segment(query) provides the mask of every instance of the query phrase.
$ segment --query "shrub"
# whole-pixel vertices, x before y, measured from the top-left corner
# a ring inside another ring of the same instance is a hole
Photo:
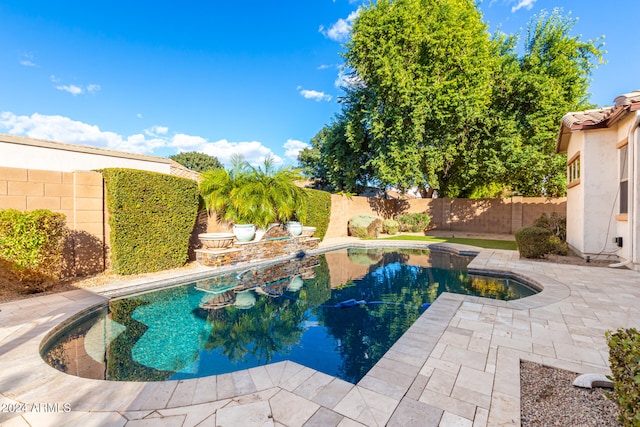
[[[515,236],[518,249],[521,256],[525,258],[543,258],[546,254],[550,253],[550,246],[549,239],[553,235],[551,231],[545,228],[539,227],[523,227],[516,230]]]
[[[107,201],[111,231],[110,237],[112,269],[119,274],[132,274],[157,271],[182,266],[188,259],[188,247],[191,233],[195,224],[199,202],[198,187],[195,181],[159,173],[138,170],[113,168],[102,171],[105,180]]]
[[[383,258],[382,253],[368,249],[364,248],[347,248],[347,255],[349,260],[355,264],[368,266],[378,264]]]
[[[400,223],[400,231],[407,232],[423,232],[427,229],[429,225],[431,220],[430,216],[424,213],[407,213],[396,216],[396,220]]]
[[[569,250],[568,245],[565,241],[563,241],[555,235],[550,236],[548,241],[549,245],[549,253],[565,256],[568,255]]]
[[[361,238],[370,238],[377,237],[377,234],[381,227],[382,221],[380,218],[372,215],[356,215],[349,220],[348,225],[348,231],[349,235]]]
[[[619,412],[619,421],[625,426],[640,426],[640,334],[635,328],[625,329],[620,328],[614,334],[611,330],[606,333],[609,349],[609,359],[612,375],[610,379],[615,383],[612,395],[618,406]]]
[[[65,215],[61,213],[55,213],[48,210],[36,210],[29,212],[22,212],[12,209],[0,211],[0,256],[3,266],[3,273],[0,278],[6,287],[16,280],[23,284],[22,290],[28,293],[40,291],[57,282],[62,275],[63,261],[63,251],[68,231],[65,225],[66,219]]]
[[[387,219],[382,222],[382,231],[387,234],[392,235],[396,234],[398,232],[400,225],[398,222],[392,219]]]
[[[307,217],[305,225],[316,227],[316,230],[313,236],[323,239],[327,231],[330,222],[331,206],[331,194],[327,192],[313,189],[305,189],[307,196]]]
[[[544,213],[534,222],[534,227],[539,227],[548,229],[563,242],[566,241],[566,217],[562,216],[556,212],[552,212],[548,217],[546,213]]]

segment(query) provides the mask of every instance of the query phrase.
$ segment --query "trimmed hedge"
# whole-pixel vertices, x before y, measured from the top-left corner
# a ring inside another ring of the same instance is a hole
[[[182,266],[187,262],[190,236],[196,220],[199,201],[199,192],[197,183],[191,180],[160,173],[119,168],[101,170],[106,186],[107,205],[109,212],[111,255],[112,269],[119,274],[133,274],[158,271]]]
[[[26,293],[41,291],[48,286],[56,283],[62,275],[62,270],[64,265],[63,252],[68,231],[66,227],[66,216],[61,213],[57,213],[47,210],[36,210],[29,212],[22,212],[14,209],[0,210],[0,258],[3,272],[0,277],[3,286],[16,285],[10,282],[17,280],[22,283],[23,289]]]
[[[547,254],[551,252],[550,238],[555,235],[548,229],[540,227],[522,227],[515,231],[515,238],[520,255],[525,258],[542,258]]]
[[[351,218],[348,223],[348,231],[349,235],[361,238],[372,238],[377,237],[377,232],[381,229],[382,221],[379,217],[364,214],[362,215],[357,215]]]
[[[391,235],[395,235],[398,231],[400,227],[400,223],[392,219],[385,219],[382,223],[382,232]]]
[[[624,329],[620,328],[615,333],[607,331],[606,336],[609,348],[609,358],[612,374],[610,378],[614,383],[614,388],[612,395],[618,406],[619,412],[619,421],[625,426],[640,426],[640,334],[636,328]]]
[[[330,222],[331,204],[331,194],[327,192],[313,189],[305,189],[307,196],[307,212],[305,225],[316,227],[316,230],[313,236],[321,239],[322,240],[326,234]]]
[[[395,218],[400,225],[400,231],[407,232],[424,232],[429,226],[431,218],[428,214],[422,213],[407,213],[399,215]]]

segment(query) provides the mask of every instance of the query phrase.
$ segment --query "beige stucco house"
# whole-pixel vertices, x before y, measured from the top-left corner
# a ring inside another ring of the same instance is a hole
[[[198,174],[190,171],[171,159],[160,157],[86,146],[23,137],[14,135],[0,134],[0,167],[18,168],[50,171],[69,172],[80,170],[87,171],[108,168],[126,168],[165,173],[193,179],[197,179]]]
[[[595,110],[568,113],[563,117],[556,148],[557,153],[567,153],[567,242],[571,248],[582,256],[594,259],[613,259],[613,266],[624,266],[640,271],[640,90],[618,96],[614,101],[614,106]]]

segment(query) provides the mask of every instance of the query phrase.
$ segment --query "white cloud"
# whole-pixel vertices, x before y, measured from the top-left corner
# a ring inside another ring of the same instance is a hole
[[[35,62],[34,61],[34,55],[28,52],[22,55],[20,60],[19,61],[20,64],[24,66],[32,67],[36,67],[37,66]]]
[[[101,86],[97,84],[87,84],[86,90],[82,85],[78,85],[70,84],[71,85],[59,84],[62,80],[54,75],[51,75],[50,80],[55,84],[55,88],[58,90],[67,92],[75,96],[86,93],[85,91],[90,94],[94,95],[101,90]]]
[[[52,115],[43,115],[35,113],[30,116],[19,116],[9,112],[0,112],[0,133],[6,133],[53,141],[97,147],[136,153],[153,154],[156,149],[173,150],[178,152],[191,151],[199,151],[216,157],[223,163],[230,166],[232,154],[240,154],[253,165],[261,164],[268,156],[273,157],[276,164],[284,164],[283,159],[276,155],[259,141],[237,142],[230,142],[226,139],[210,142],[203,137],[184,134],[167,135],[169,128],[157,125],[140,133],[135,134],[125,137],[114,132],[103,131],[97,126],[91,125],[62,116]],[[291,149],[296,149],[292,144]]]
[[[83,93],[83,88],[75,85],[57,85],[56,88],[57,89],[61,91],[65,91],[75,96]]]
[[[303,89],[299,86],[298,85],[297,89],[302,96],[307,99],[312,99],[318,102],[321,101],[330,101],[332,98],[332,96],[320,91]]]
[[[169,128],[165,126],[161,126],[155,125],[148,129],[145,129],[144,132],[146,135],[151,136],[166,135],[168,132]],[[139,118],[142,118],[142,116],[138,114]]]
[[[142,119],[143,117],[144,116],[140,113],[137,113],[136,116],[137,118]]]
[[[511,8],[511,12],[514,13],[520,9],[523,8],[530,11],[537,0],[519,0],[517,4]]]
[[[348,72],[344,69],[340,69],[337,77],[334,83],[335,87],[340,88],[347,88],[364,87],[364,83],[360,77],[352,73]]]
[[[49,140],[74,144],[87,145],[104,148],[127,151],[138,153],[151,153],[154,149],[163,146],[162,140],[154,139],[147,139],[141,134],[133,135],[125,138],[113,132],[103,131],[97,126],[73,120],[66,117],[54,115],[43,115],[35,113],[30,116],[19,116],[9,112],[2,112],[0,116],[0,128],[11,134],[22,135],[33,138]]]
[[[341,18],[328,29],[321,25],[318,30],[326,37],[330,39],[335,41],[342,42],[348,40],[352,27],[353,20],[359,15],[360,10],[358,10],[351,12],[346,19]]]
[[[282,146],[285,148],[285,156],[293,161],[297,161],[299,153],[304,149],[310,147],[310,145],[302,141],[290,139]]]

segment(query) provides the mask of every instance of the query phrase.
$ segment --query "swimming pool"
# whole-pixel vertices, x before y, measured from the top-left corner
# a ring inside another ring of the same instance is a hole
[[[473,276],[466,274],[466,267],[472,258],[428,250],[388,248],[349,248],[293,260],[235,274],[216,276],[196,282],[117,299],[74,318],[58,330],[43,344],[41,355],[50,365],[66,373],[88,378],[122,381],[156,381],[186,379],[226,373],[284,360],[290,360],[354,383],[358,382],[435,299],[444,291],[510,300],[532,295],[537,291],[512,280]]]

